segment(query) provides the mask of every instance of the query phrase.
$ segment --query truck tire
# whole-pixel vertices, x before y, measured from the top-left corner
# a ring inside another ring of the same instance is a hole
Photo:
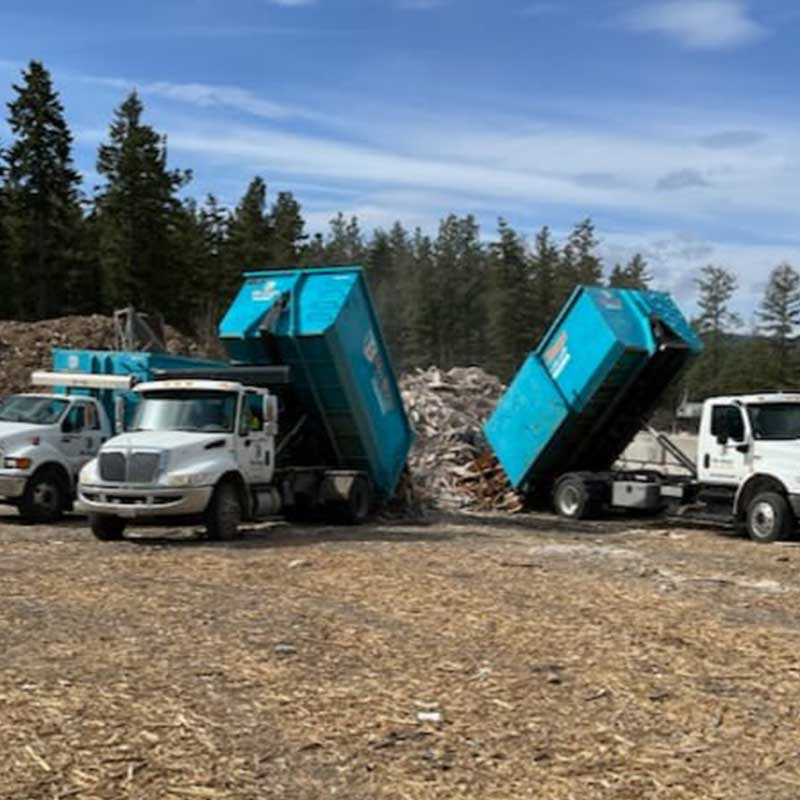
[[[126,520],[112,515],[98,514],[93,513],[89,515],[89,522],[93,534],[99,541],[117,541],[122,539],[126,526]]]
[[[792,530],[793,520],[787,501],[782,495],[772,492],[764,492],[755,496],[747,508],[746,527],[749,536],[754,542],[763,543],[768,543],[788,538]]]
[[[204,515],[204,524],[208,538],[215,541],[229,541],[236,538],[238,531],[238,527],[242,519],[242,509],[238,489],[231,480],[225,480],[216,487]]]
[[[358,525],[366,521],[370,514],[372,503],[372,495],[368,480],[360,475],[353,479],[346,500],[335,504],[335,513],[339,521],[347,525]]]
[[[570,519],[584,519],[589,513],[589,495],[583,480],[577,477],[563,478],[557,485],[553,495],[553,503],[556,511],[560,516]]]
[[[65,507],[67,499],[62,480],[58,473],[55,469],[45,467],[34,474],[28,482],[19,504],[19,512],[24,520],[36,523],[48,523],[56,521],[61,517]]]

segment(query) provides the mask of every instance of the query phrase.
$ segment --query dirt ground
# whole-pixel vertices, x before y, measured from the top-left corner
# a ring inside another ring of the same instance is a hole
[[[628,522],[566,524],[547,516],[488,517],[457,515],[421,521],[379,523],[356,529],[268,525],[248,530],[235,544],[210,544],[174,531],[145,531],[125,543],[97,543],[77,517],[57,527],[28,527],[4,511],[0,519],[0,793],[2,798],[421,798],[797,798],[800,794],[800,626],[798,616],[800,550],[790,545],[758,546],[724,532]]]

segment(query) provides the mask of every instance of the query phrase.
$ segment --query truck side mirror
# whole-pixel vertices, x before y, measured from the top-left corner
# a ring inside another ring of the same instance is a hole
[[[727,434],[719,434],[716,438],[717,443],[722,446],[726,446],[729,440]]]
[[[270,395],[264,395],[263,400],[263,418],[266,423],[273,423],[277,422],[278,415],[277,398]]]
[[[62,433],[73,433],[73,426],[72,422],[69,418],[65,418],[61,424],[61,429]]]

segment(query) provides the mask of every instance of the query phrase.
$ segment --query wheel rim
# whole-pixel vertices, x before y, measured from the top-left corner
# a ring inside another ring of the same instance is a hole
[[[755,506],[751,514],[751,527],[754,534],[759,538],[768,538],[774,534],[776,523],[776,516],[775,511],[769,503],[765,502],[759,502]]]
[[[580,493],[576,487],[571,485],[563,488],[559,494],[559,504],[561,512],[568,516],[574,516],[578,511],[581,499]]]
[[[59,510],[60,498],[58,490],[56,486],[45,482],[40,482],[34,487],[32,495],[35,507],[47,514],[51,514],[55,513]]]

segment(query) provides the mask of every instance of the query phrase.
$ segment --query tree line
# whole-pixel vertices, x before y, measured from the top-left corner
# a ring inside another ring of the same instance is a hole
[[[486,241],[474,216],[447,215],[433,235],[400,224],[366,234],[356,218],[337,213],[324,233],[308,234],[299,201],[287,190],[270,199],[264,178],[255,175],[235,208],[226,208],[211,194],[200,202],[186,195],[192,171],[169,166],[167,137],[145,122],[143,102],[134,90],[114,109],[106,138],[99,146],[95,165],[101,183],[87,196],[72,157],[73,138],[50,74],[42,63],[33,60],[22,73],[7,109],[12,141],[0,144],[0,318],[28,320],[112,310],[127,305],[162,313],[168,323],[202,338],[210,335],[238,288],[243,270],[363,263],[393,357],[399,369],[436,364],[441,367],[476,364],[507,380],[532,348],[576,284],[647,289],[654,277],[640,254],[607,270],[598,253],[599,241],[591,219],[580,220],[562,242],[545,225],[529,240],[500,218],[493,241]],[[747,338],[731,335],[740,323],[731,309],[737,281],[732,273],[719,266],[704,267],[697,280],[700,315],[695,321],[708,346],[685,380],[694,398],[733,388],[745,362],[753,364],[745,383],[795,384],[794,328],[800,321],[800,277],[788,263],[773,270],[759,313],[760,328]]]

